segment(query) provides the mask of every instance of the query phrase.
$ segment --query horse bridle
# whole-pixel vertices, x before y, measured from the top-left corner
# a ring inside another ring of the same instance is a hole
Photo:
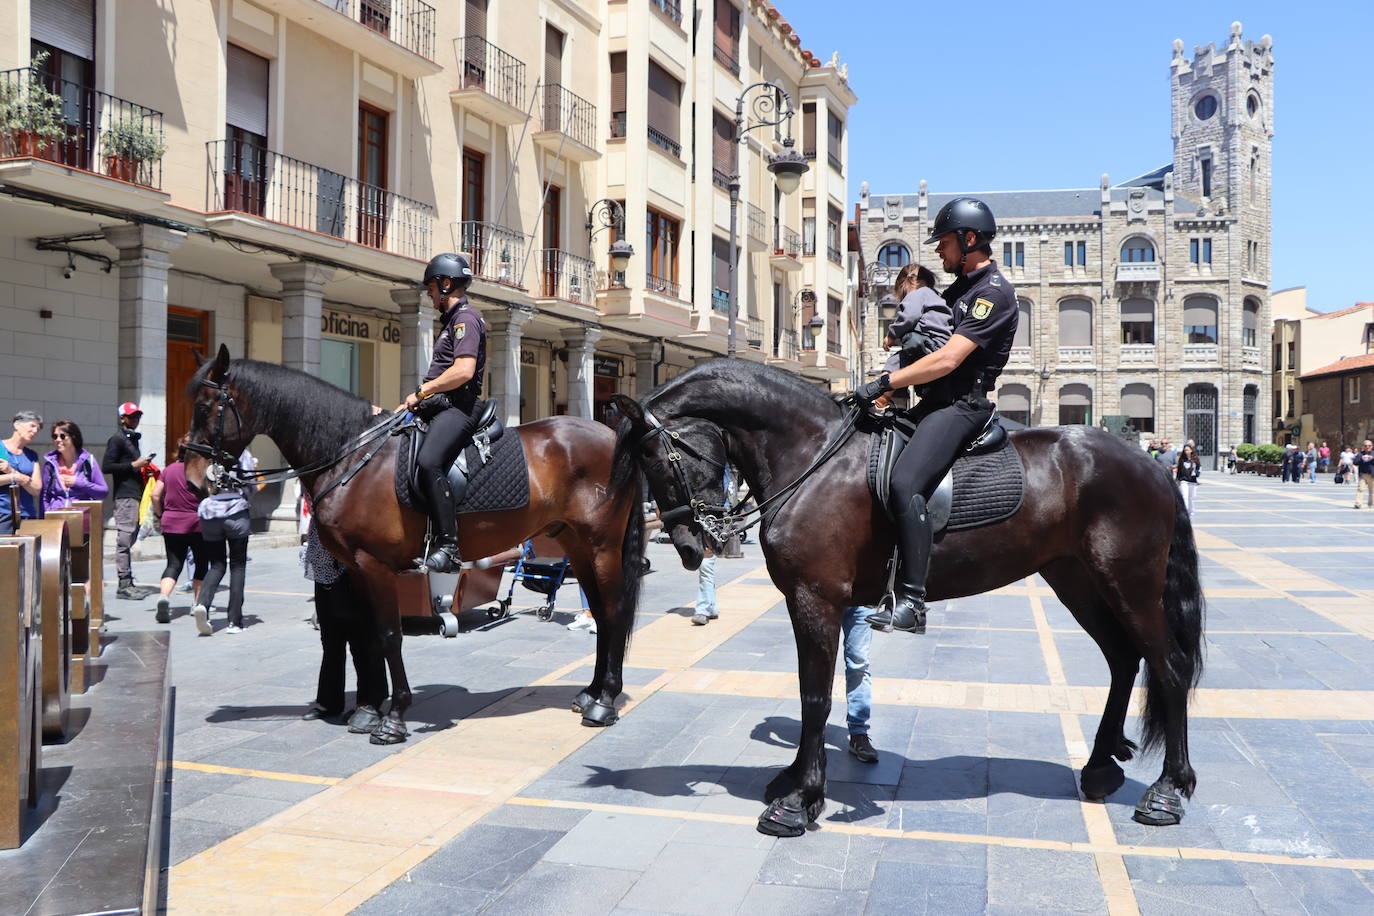
[[[650,428],[634,445],[639,450],[653,437],[663,435],[667,443],[666,457],[676,485],[689,502],[660,513],[660,518],[665,528],[687,516],[718,544],[761,523],[765,517],[765,509],[772,506],[774,513],[815,470],[836,454],[854,433],[861,408],[853,404],[842,425],[831,437],[811,465],[793,481],[747,511],[741,511],[753,496],[737,502],[734,506],[717,505],[698,497],[688,482],[682,464],[684,452],[724,472],[725,464],[703,454],[684,439],[679,432],[668,428],[647,409],[643,411],[645,422]]]

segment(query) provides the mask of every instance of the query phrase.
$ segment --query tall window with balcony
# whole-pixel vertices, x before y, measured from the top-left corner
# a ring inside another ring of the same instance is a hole
[[[270,65],[269,60],[233,45],[227,47],[226,124],[223,201],[223,208],[263,216],[269,179],[267,146],[268,114],[268,92]]]
[[[30,7],[31,53],[33,60],[44,60],[42,71],[34,70],[29,77],[61,99],[62,135],[51,139],[36,155],[53,162],[92,171],[98,119],[94,89],[95,19],[93,0],[32,0]]]
[[[816,233],[815,199],[811,198],[803,199],[802,208],[802,255],[807,256],[815,256],[817,240]]]
[[[550,257],[561,252],[561,235],[562,209],[561,205],[562,189],[550,183],[546,192],[541,222],[544,257],[542,267],[541,287],[544,297],[562,297],[562,265],[557,257]]]
[[[1192,296],[1184,299],[1184,325],[1185,343],[1190,344],[1208,344],[1215,345],[1218,341],[1218,311],[1216,299],[1205,296]]]
[[[833,205],[828,205],[827,234],[827,255],[829,260],[836,264],[842,263],[843,225],[844,227],[843,212]]]
[[[1258,329],[1260,305],[1259,301],[1253,298],[1246,298],[1243,303],[1242,326],[1242,346],[1248,348],[1258,348]],[[1258,352],[1255,357],[1258,362]]]
[[[716,61],[737,77],[740,73],[739,50],[740,28],[740,9],[728,0],[715,0],[714,56]]]
[[[1083,357],[1086,361],[1091,361],[1093,341],[1093,305],[1090,299],[1076,297],[1063,300],[1059,306],[1059,346],[1061,350],[1060,359]]]
[[[545,24],[545,46],[543,84],[543,102],[544,108],[542,125],[544,130],[568,130],[563,124],[562,110],[564,33],[551,25]]]
[[[646,290],[675,298],[680,298],[680,288],[678,280],[678,252],[680,232],[680,224],[677,219],[648,207],[646,215],[646,248],[648,252]]]
[[[827,305],[826,332],[827,335],[826,348],[828,353],[838,355],[842,354],[841,320],[843,303],[841,299],[833,296],[827,296]]]
[[[650,143],[674,157],[680,157],[680,112],[682,84],[657,63],[650,59],[648,63],[648,139]]]
[[[387,229],[388,195],[386,190],[387,178],[388,114],[367,104],[360,104],[358,130],[359,144],[358,157],[359,181],[358,194],[358,242],[374,248],[384,248]]]
[[[462,194],[461,211],[462,247],[471,257],[471,267],[476,276],[492,279],[496,277],[495,265],[489,264],[488,251],[489,240],[485,222],[485,154],[465,147],[462,154]]]
[[[1155,249],[1153,243],[1145,238],[1136,237],[1127,240],[1121,250],[1121,263],[1153,263],[1155,259]]]
[[[715,109],[713,115],[713,184],[726,190],[737,171],[738,144],[734,141],[734,120]]]
[[[712,298],[712,310],[721,313],[729,313],[730,248],[728,239],[712,234],[712,277],[713,281]]]
[[[1121,301],[1121,345],[1151,345],[1155,344],[1154,321],[1154,304],[1151,300],[1142,298],[1132,298]]]
[[[627,109],[626,92],[626,76],[627,56],[625,52],[617,52],[609,55],[610,81],[610,138],[625,138]]]
[[[804,102],[802,108],[803,122],[802,133],[803,131],[802,144],[804,157],[810,160],[816,159],[816,145],[817,129],[816,118],[817,110],[815,102]]]
[[[889,268],[899,268],[908,264],[911,260],[910,250],[905,244],[898,242],[888,242],[880,248],[877,257],[877,262]],[[895,281],[895,276],[890,279]]]
[[[844,123],[834,112],[828,111],[827,125],[828,133],[828,162],[832,169],[843,172],[843,161],[842,157],[844,136]]]

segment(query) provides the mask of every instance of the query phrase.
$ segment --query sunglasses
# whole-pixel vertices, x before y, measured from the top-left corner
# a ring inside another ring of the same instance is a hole
[[[53,436],[54,441],[61,439],[62,440],[66,440],[70,438],[67,433],[54,433]]]

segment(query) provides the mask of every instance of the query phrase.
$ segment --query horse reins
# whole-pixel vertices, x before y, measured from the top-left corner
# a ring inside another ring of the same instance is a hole
[[[635,444],[639,449],[654,436],[663,435],[670,441],[666,455],[676,483],[689,502],[659,514],[665,527],[688,515],[709,536],[719,543],[764,521],[766,507],[777,502],[772,511],[777,511],[805,480],[844,446],[854,434],[861,409],[854,403],[842,424],[832,435],[812,463],[794,480],[746,512],[739,511],[753,498],[753,494],[731,506],[717,506],[697,497],[687,481],[681,466],[684,451],[707,464],[725,470],[723,464],[703,454],[684,440],[679,432],[669,429],[648,410],[643,413],[650,430]]]

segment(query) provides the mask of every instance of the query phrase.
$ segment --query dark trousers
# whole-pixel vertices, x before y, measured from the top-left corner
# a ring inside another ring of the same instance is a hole
[[[462,406],[451,406],[441,410],[428,419],[429,429],[417,459],[420,467],[425,473],[445,475],[464,447],[471,443],[472,412],[476,402],[470,398],[459,402]]]
[[[215,595],[223,577],[226,566],[226,542],[227,546],[227,563],[230,575],[230,596],[228,606],[228,618],[231,625],[242,626],[242,612],[245,585],[248,542],[248,537],[231,537],[226,540],[208,540],[203,542],[209,568],[204,579],[200,595],[200,603],[208,609],[212,607]],[[196,557],[198,562],[202,551],[197,548]]]
[[[166,557],[166,564],[161,578],[179,579],[186,561],[188,550],[191,551],[194,566],[192,579],[198,582],[206,578],[209,562],[201,533],[197,531],[184,534],[163,533]]]
[[[316,702],[328,712],[342,712],[344,708],[345,680],[345,647],[351,655],[357,683],[356,705],[379,708],[388,693],[386,672],[380,644],[366,604],[366,598],[350,587],[348,575],[344,574],[331,585],[315,584],[316,609],[323,654],[318,680]]]
[[[968,442],[986,425],[992,411],[990,402],[980,398],[975,405],[963,399],[950,404],[930,404],[923,400],[912,413],[918,425],[910,441],[903,450],[893,470],[891,484],[894,504],[905,506],[911,495],[918,493],[928,500],[949,468]]]
[[[118,578],[121,584],[132,580],[131,563],[131,549],[136,540],[139,527],[139,510],[140,500],[132,497],[115,499],[114,519],[117,533],[116,538],[116,568]]]

